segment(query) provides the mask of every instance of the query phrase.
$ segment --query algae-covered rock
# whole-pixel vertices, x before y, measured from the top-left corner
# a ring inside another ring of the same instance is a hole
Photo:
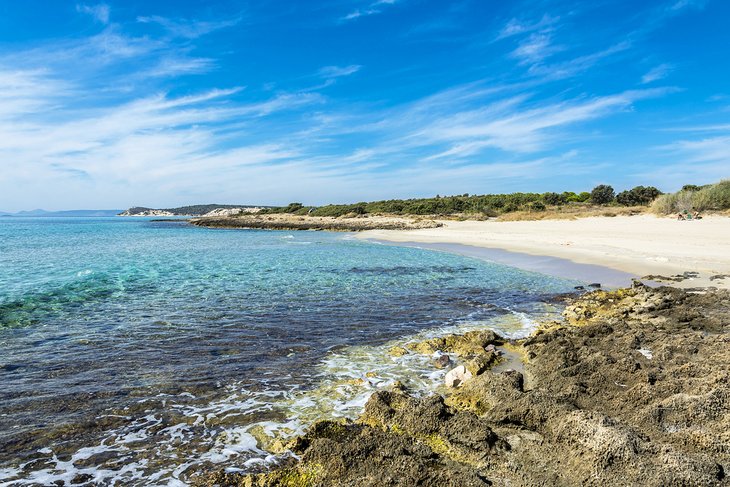
[[[463,463],[479,464],[494,451],[506,448],[506,443],[497,436],[485,422],[470,412],[453,410],[446,405],[443,397],[435,394],[419,399],[403,394],[387,392],[379,392],[371,396],[359,421],[369,426],[411,437],[428,445],[436,452]]]
[[[391,356],[398,357],[404,356],[404,355],[408,354],[408,350],[406,348],[399,346],[394,346],[389,349],[388,352]]]
[[[471,357],[485,352],[485,348],[491,344],[498,345],[504,343],[504,339],[491,330],[479,330],[465,333],[462,335],[454,334],[441,337],[433,338],[410,344],[407,347],[418,353],[426,355],[432,355],[438,351],[456,354],[462,357]]]
[[[448,453],[453,449],[452,440],[457,449],[469,447],[481,450],[482,444],[489,447],[491,430],[482,430],[471,424],[465,424],[461,433],[457,428],[459,423],[453,425],[451,435],[442,437],[444,449],[437,447],[435,451],[429,444],[436,445],[435,437],[440,434],[425,426],[423,430],[432,433],[419,439],[403,432],[379,426],[375,427],[364,424],[347,424],[328,421],[322,421],[315,424],[292,448],[302,457],[300,463],[264,474],[245,475],[220,472],[212,476],[202,485],[268,487],[380,486],[389,485],[406,487],[411,485],[482,487],[490,484],[482,474],[471,465],[465,465],[451,458]],[[388,404],[414,404],[407,396],[390,393],[376,393],[372,401],[379,402],[384,397],[388,398]],[[426,404],[411,413],[414,417],[430,409]],[[441,410],[435,401],[435,410]],[[463,438],[462,444],[458,443],[459,438]]]
[[[500,356],[494,351],[477,354],[473,359],[467,361],[464,365],[467,371],[473,376],[479,375],[488,370],[500,361]]]

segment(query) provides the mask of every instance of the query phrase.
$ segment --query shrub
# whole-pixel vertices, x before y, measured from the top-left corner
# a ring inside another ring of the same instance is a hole
[[[698,190],[688,189],[681,190],[676,193],[662,195],[655,200],[650,209],[655,213],[664,215],[688,211],[725,210],[730,208],[730,180],[724,180],[715,184],[703,186]]]
[[[684,185],[681,189],[681,191],[686,191],[691,192],[698,191],[703,188],[702,187],[697,185],[691,184],[686,184],[688,185]]]
[[[303,203],[293,202],[288,205],[284,210],[285,213],[295,213],[299,210],[303,208]]]
[[[582,192],[578,195],[579,199],[578,202],[587,202],[591,197],[591,193],[587,192]]]
[[[563,204],[568,200],[563,194],[559,194],[554,192],[547,192],[542,195],[543,202],[547,205],[556,206]]]
[[[620,193],[616,196],[616,201],[620,204],[626,206],[648,205],[662,193],[656,187],[651,187],[637,186],[630,190],[624,191]]]
[[[538,212],[545,211],[546,207],[545,206],[542,202],[536,201],[531,203],[530,203],[529,207],[530,211],[536,211]]]
[[[615,192],[613,188],[609,185],[597,185],[592,191],[590,196],[591,200],[594,204],[600,205],[604,205],[608,204],[612,202],[615,196]]]
[[[568,191],[562,193],[561,197],[564,202],[581,202],[585,201],[590,197],[590,193],[585,192],[580,194],[573,192],[566,192]],[[583,195],[587,195],[584,200]]]
[[[703,211],[706,210],[721,210],[730,209],[730,180],[724,180],[719,183],[703,187],[698,191],[692,192],[692,201],[694,209]]]

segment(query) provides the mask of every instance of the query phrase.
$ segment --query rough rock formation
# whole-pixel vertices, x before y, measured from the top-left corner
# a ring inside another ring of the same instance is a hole
[[[640,286],[628,290],[590,292],[565,309],[565,322],[548,324],[518,346],[526,358],[525,372],[481,373],[446,395],[415,398],[401,392],[377,392],[370,399],[361,418],[355,423],[322,422],[313,426],[307,434],[290,445],[301,461],[270,473],[254,475],[214,473],[201,485],[242,486],[447,486],[508,485],[512,486],[575,485],[709,486],[730,485],[727,475],[730,464],[730,291],[716,291],[698,294],[666,287],[653,289]],[[471,340],[451,338],[451,345],[470,347]]]
[[[272,230],[318,230],[341,231],[359,231],[379,229],[398,230],[430,228],[439,227],[443,224],[430,220],[425,220],[405,218],[369,216],[365,217],[324,217],[302,216],[287,214],[267,214],[263,215],[251,214],[242,214],[242,215],[227,217],[197,218],[190,220],[191,224],[198,226],[216,228],[267,229]]]

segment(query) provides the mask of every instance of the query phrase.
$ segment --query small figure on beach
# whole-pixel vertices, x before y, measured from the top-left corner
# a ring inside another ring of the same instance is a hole
[[[697,220],[702,219],[702,216],[701,216],[699,211],[695,211],[693,215],[692,216],[693,219]]]

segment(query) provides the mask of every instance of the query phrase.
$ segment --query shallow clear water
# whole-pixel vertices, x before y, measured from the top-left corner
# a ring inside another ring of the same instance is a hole
[[[134,485],[183,485],[202,467],[252,468],[274,458],[264,451],[272,437],[295,434],[319,414],[355,416],[370,392],[396,378],[410,380],[418,389],[433,387],[440,378],[421,357],[390,358],[385,350],[394,341],[456,329],[489,326],[511,335],[525,334],[532,321],[557,312],[549,303],[551,295],[572,290],[577,283],[461,256],[413,248],[378,245],[337,233],[211,230],[170,222],[115,218],[0,218],[0,485],[48,484],[55,481]]]

